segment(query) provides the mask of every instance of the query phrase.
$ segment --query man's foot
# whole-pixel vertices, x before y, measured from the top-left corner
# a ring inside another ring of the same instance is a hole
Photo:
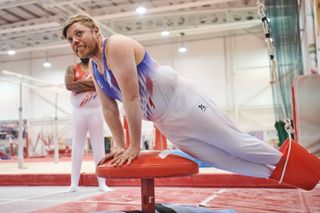
[[[99,185],[99,190],[103,192],[109,192],[114,190],[106,185]]]
[[[74,192],[78,191],[78,186],[74,185],[73,185],[69,186],[69,188],[67,190],[67,192]]]

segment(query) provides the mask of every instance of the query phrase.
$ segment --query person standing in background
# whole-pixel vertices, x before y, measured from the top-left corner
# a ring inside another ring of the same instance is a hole
[[[66,72],[65,81],[66,88],[71,91],[71,103],[73,107],[72,119],[73,123],[72,144],[72,159],[71,180],[71,184],[68,190],[70,192],[74,192],[78,190],[81,166],[83,158],[84,145],[87,132],[89,132],[91,145],[93,152],[95,163],[97,165],[99,161],[105,156],[103,129],[103,121],[100,108],[101,105],[96,93],[94,84],[91,76],[88,72],[88,68],[89,58],[81,58],[81,63],[69,66]],[[97,177],[100,191],[112,191],[106,184],[105,178]]]

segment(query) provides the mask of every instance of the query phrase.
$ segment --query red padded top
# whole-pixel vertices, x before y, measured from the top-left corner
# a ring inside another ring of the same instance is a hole
[[[120,167],[113,167],[110,163],[111,160],[106,161],[104,164],[96,166],[96,175],[100,177],[113,178],[151,178],[168,177],[185,176],[194,174],[198,173],[199,169],[198,164],[191,160],[184,157],[173,154],[170,154],[163,159],[159,155],[160,151],[141,151],[138,157],[129,165],[124,165]]]

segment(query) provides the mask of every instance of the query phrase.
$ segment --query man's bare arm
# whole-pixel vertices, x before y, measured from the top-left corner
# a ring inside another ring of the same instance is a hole
[[[121,121],[120,114],[118,108],[117,102],[104,94],[104,93],[97,83],[94,77],[93,77],[93,81],[102,106],[103,115],[106,122],[109,127],[112,134],[112,137],[115,142],[116,147],[111,147],[114,149],[124,149],[125,147],[124,131],[123,128]],[[91,63],[89,66],[89,71],[91,74],[91,76],[94,76],[93,73]]]
[[[76,81],[75,80],[75,72],[74,65],[70,65],[67,70],[65,76],[65,84],[67,89],[76,93],[79,93],[87,91],[94,91],[95,89],[95,87],[92,79],[83,79]]]
[[[126,37],[121,36],[117,36],[109,40],[109,64],[112,70],[122,94],[123,100],[122,99],[123,104],[129,127],[130,141],[130,145],[126,151],[120,156],[115,156],[113,161],[111,163],[115,166],[122,166],[126,161],[128,165],[137,157],[140,151],[141,131],[142,119],[139,89],[137,69],[136,67],[137,65],[135,58],[134,42]]]

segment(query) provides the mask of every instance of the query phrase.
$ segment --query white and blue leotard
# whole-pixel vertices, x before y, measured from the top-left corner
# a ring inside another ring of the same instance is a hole
[[[171,99],[169,93],[173,93],[176,85],[177,74],[173,70],[169,71],[163,72],[160,66],[146,51],[144,57],[137,67],[138,74],[139,88],[139,93],[141,100],[141,109],[143,113],[143,119],[153,121],[163,113],[166,107],[169,103]],[[94,76],[98,84],[105,94],[111,98],[121,101],[123,98],[120,89],[114,76],[112,72],[107,65],[107,59],[103,51],[104,76],[98,70],[97,66],[93,61]],[[105,40],[103,44],[103,50],[107,44],[107,40]]]

